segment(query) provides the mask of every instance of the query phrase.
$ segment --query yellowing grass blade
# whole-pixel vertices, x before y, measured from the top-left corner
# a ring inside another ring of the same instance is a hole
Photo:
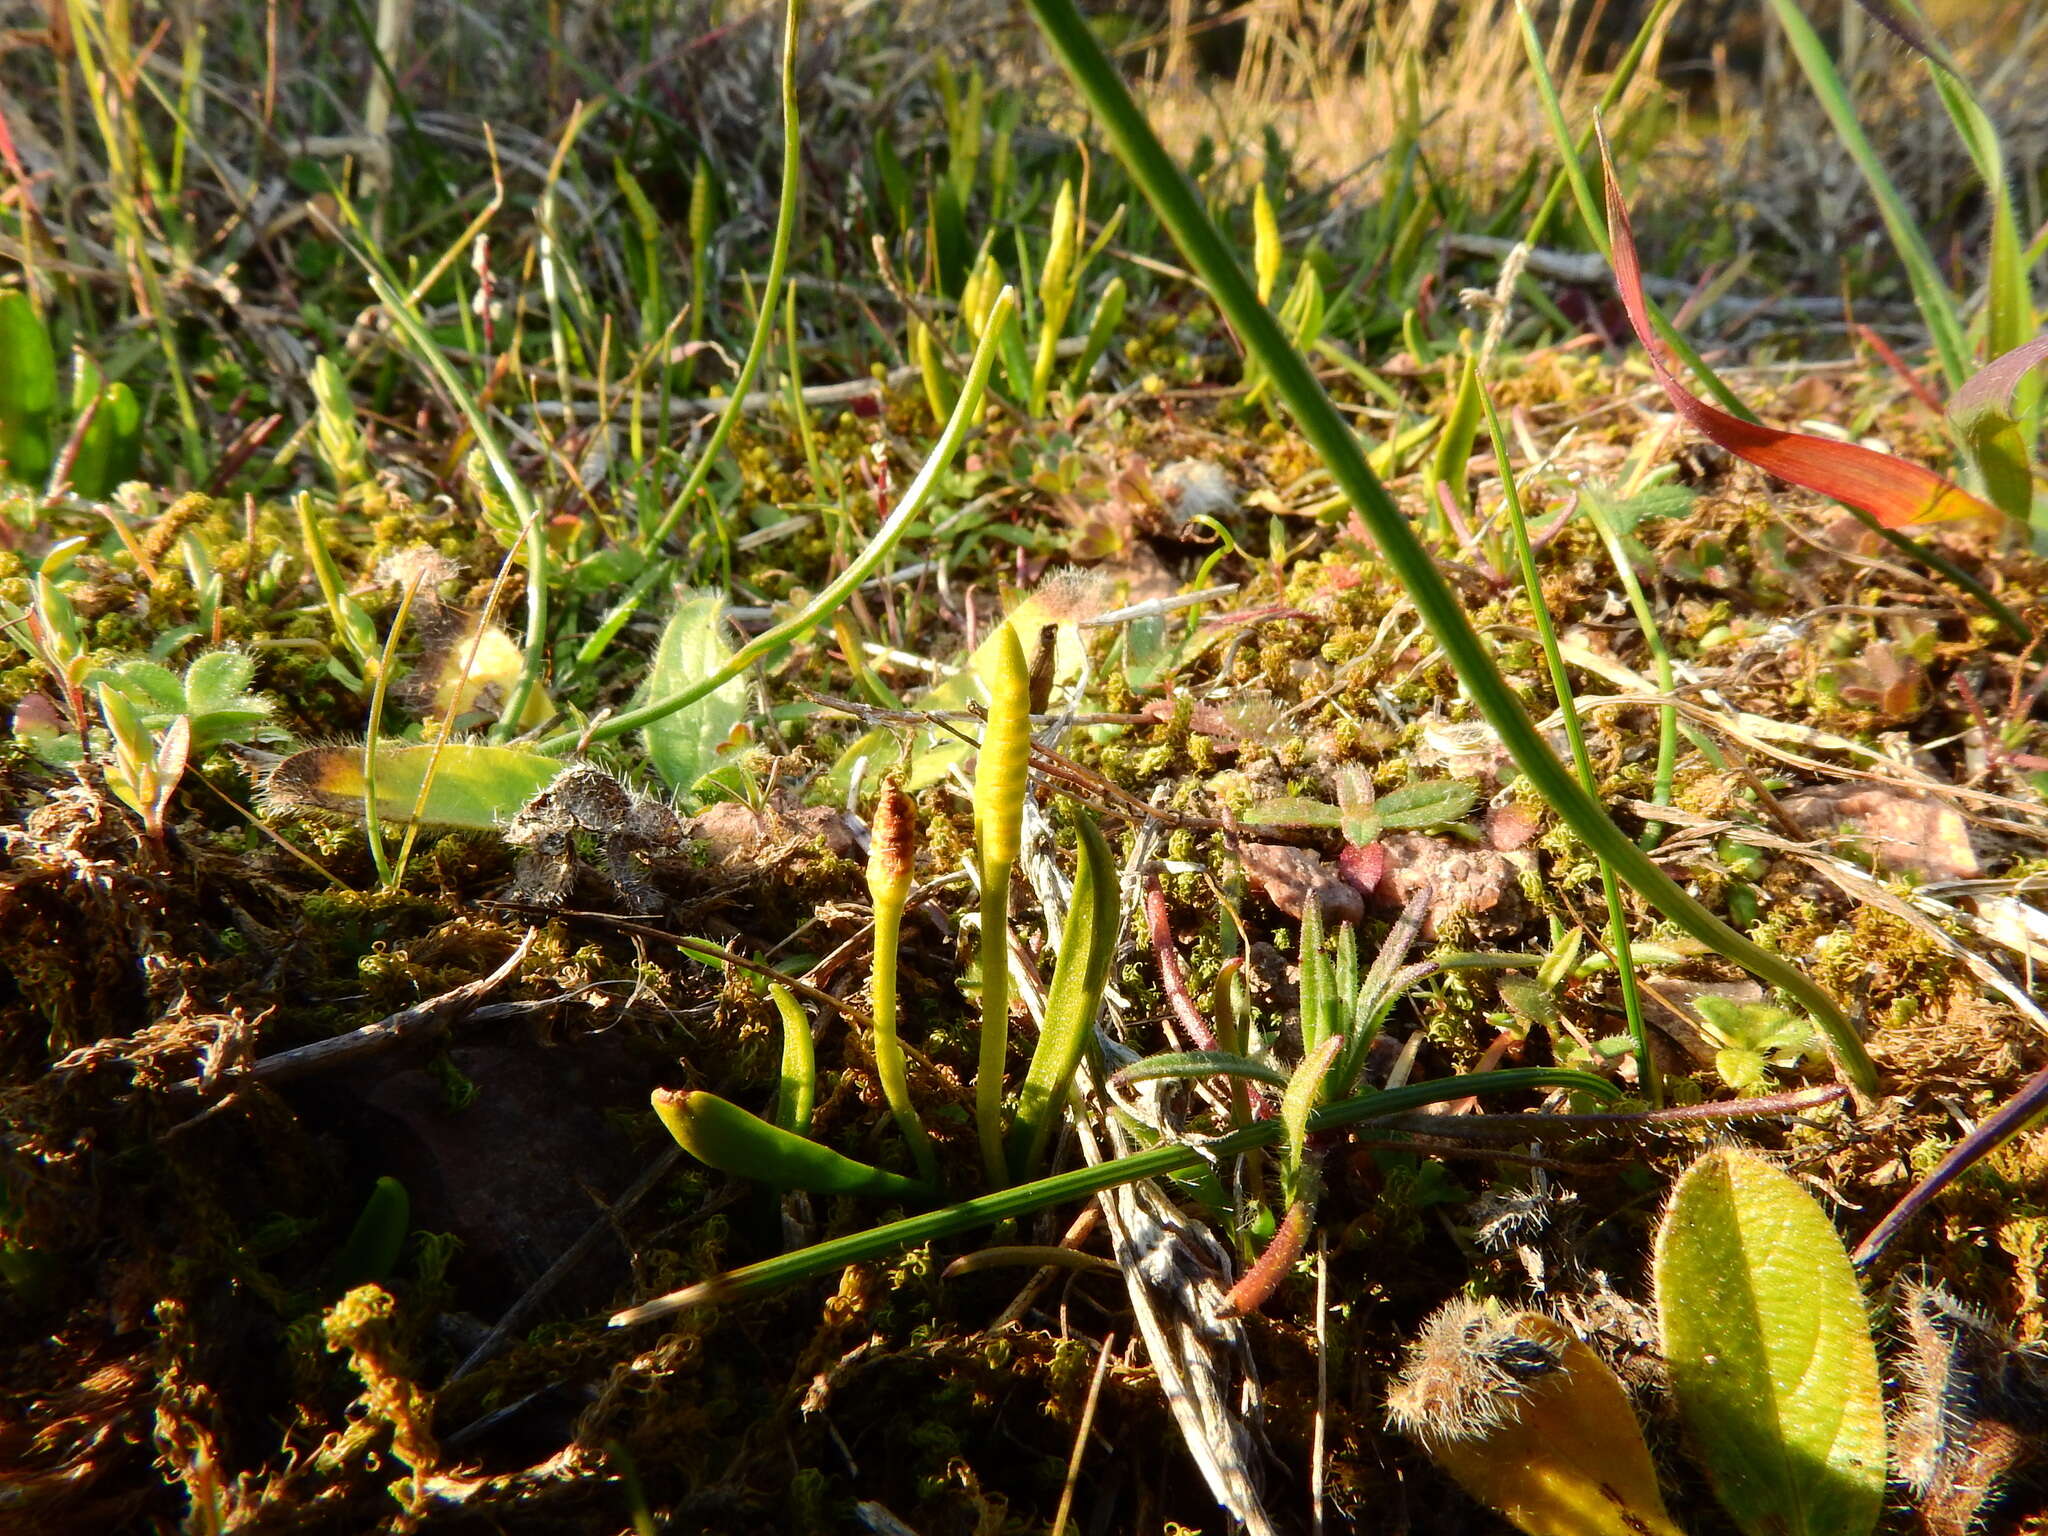
[[[1997,516],[1996,508],[1923,466],[1859,446],[1748,422],[1711,406],[1684,387],[1651,326],[1644,297],[1640,267],[1629,218],[1603,134],[1600,143],[1605,175],[1608,222],[1617,285],[1631,326],[1648,355],[1658,379],[1679,417],[1711,441],[1779,478],[1829,496],[1869,514],[1885,527],[1901,528],[1978,515]]]

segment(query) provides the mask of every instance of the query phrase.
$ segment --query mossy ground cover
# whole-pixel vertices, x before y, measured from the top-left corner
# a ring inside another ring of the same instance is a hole
[[[803,224],[758,391],[670,538],[648,537],[693,466],[757,320],[778,190],[773,15],[427,13],[380,70],[374,22],[170,17],[62,6],[20,50],[0,245],[48,330],[133,385],[143,421],[138,479],[100,494],[18,489],[0,510],[0,698],[17,725],[0,767],[0,1512],[29,1530],[578,1531],[1045,1531],[1073,1480],[1071,1530],[1219,1530],[1097,1222],[1069,1206],[990,1239],[1087,1256],[944,1275],[970,1238],[750,1301],[620,1330],[614,1310],[896,1212],[877,1200],[775,1193],[684,1158],[647,1107],[653,1088],[704,1088],[766,1113],[781,1052],[769,975],[800,981],[816,1043],[816,1140],[908,1174],[864,1028],[870,949],[862,841],[879,772],[974,719],[931,690],[1033,593],[1089,662],[1051,679],[1069,770],[1039,775],[1031,860],[1069,846],[1075,805],[1099,810],[1121,860],[1142,829],[1193,1000],[1238,1000],[1283,1062],[1297,1059],[1300,887],[1376,945],[1425,875],[1438,885],[1419,953],[1522,953],[1521,968],[1446,968],[1400,1004],[1370,1071],[1417,1081],[1504,1062],[1588,1067],[1636,1093],[1597,863],[1522,785],[1308,447],[1267,400],[1155,223],[1017,34],[926,18],[951,63],[930,64],[914,18],[828,9],[802,33]],[[2027,992],[2042,945],[2041,657],[1936,573],[1678,428],[1571,226],[1494,309],[1487,298],[1555,163],[1547,141],[1432,137],[1490,40],[1446,10],[1435,30],[1351,39],[1346,68],[1411,96],[1349,181],[1288,150],[1291,102],[1328,100],[1339,67],[1288,79],[1256,26],[1218,57],[1131,29],[1165,117],[1228,127],[1189,147],[1211,204],[1253,253],[1260,184],[1283,234],[1271,299],[1317,319],[1302,340],[1536,718],[1557,708],[1499,516],[1501,464],[1441,457],[1466,358],[1484,343],[1606,804],[1718,913],[1803,967],[1854,1014],[1884,1075],[1881,1097],[1718,1130],[1669,1122],[1483,1143],[1454,1115],[1334,1141],[1306,1255],[1246,1325],[1255,1469],[1276,1520],[1432,1532],[1494,1528],[1385,1423],[1386,1380],[1424,1316],[1463,1289],[1573,1306],[1614,1354],[1641,1353],[1649,1230],[1669,1180],[1715,1136],[1769,1150],[1859,1235],[2048,1058]],[[1940,417],[1852,326],[1866,319],[1913,366],[1913,312],[1869,241],[1818,254],[1788,171],[1739,209],[1677,193],[1692,151],[1759,133],[1738,72],[1706,103],[1671,69],[1613,115],[1652,263],[1697,280],[1699,227],[1740,270],[1693,320],[1755,411],[1945,461]],[[1007,371],[923,520],[833,619],[747,675],[744,706],[692,783],[661,784],[639,737],[603,742],[603,720],[644,701],[652,653],[678,600],[710,590],[743,636],[787,618],[846,567],[919,470],[960,379],[982,264],[1025,287],[1029,347],[1062,184],[1097,237],[1042,411]],[[381,736],[419,744],[449,719],[472,736],[586,732],[592,760],[682,812],[685,836],[626,855],[644,902],[584,826],[563,901],[535,903],[502,824],[382,832],[263,793],[281,756]],[[941,764],[915,791],[920,843],[902,949],[902,1035],[949,1199],[977,1194],[971,775]],[[1830,1080],[1803,1021],[1633,901],[1626,913],[1673,1102],[1795,1090]],[[2047,1334],[2048,1140],[2031,1131],[1976,1166],[1888,1252],[1881,1275],[1922,1266],[2032,1342]],[[246,656],[255,707],[185,755],[140,703],[155,779],[139,778],[99,695],[111,669],[152,660],[175,682],[218,649]],[[543,515],[537,553],[447,383],[378,311],[359,254],[391,270]],[[1930,535],[2030,628],[2048,627],[2048,571],[2023,530],[1970,524]],[[1624,546],[1681,679],[1687,734],[1660,807],[1655,659],[1588,505],[1634,503]],[[1453,779],[1475,792],[1449,823],[1367,837],[1272,809]],[[1182,1043],[1147,923],[1134,911],[1110,979],[1114,1028],[1140,1053]],[[1241,1267],[1263,1204],[1224,1173],[1161,1187]],[[540,701],[509,723],[533,581],[546,584]],[[1016,887],[1020,970],[1050,974],[1043,873]],[[1598,95],[1619,48],[1572,35],[1557,56],[1577,108]],[[1981,212],[1930,189],[1920,214],[1967,265]],[[1642,1390],[1669,1479],[1694,1487],[1648,1372]],[[449,661],[496,626],[505,654],[488,678]],[[1126,291],[1088,368],[1073,372],[1110,281]],[[338,1059],[318,1047],[383,1020],[396,1040]],[[1180,1096],[1182,1130],[1215,1129],[1199,1098]]]

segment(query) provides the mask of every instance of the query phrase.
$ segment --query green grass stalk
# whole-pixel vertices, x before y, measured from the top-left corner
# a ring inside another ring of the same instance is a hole
[[[1826,1034],[1838,1068],[1862,1094],[1875,1093],[1877,1074],[1850,1021],[1833,998],[1790,963],[1734,930],[1683,889],[1624,834],[1562,764],[1535,728],[1427,551],[1369,466],[1352,430],[1252,289],[1234,254],[1204,210],[1198,195],[1159,142],[1072,0],[1027,0],[1054,51],[1093,109],[1118,155],[1247,349],[1258,352],[1280,398],[1355,510],[1474,701],[1534,788],[1595,853],[1610,860],[1617,874],[1681,929],[1720,954],[1799,1000]]]
[[[1588,798],[1599,795],[1599,781],[1586,744],[1571,682],[1541,587],[1541,581],[1509,455],[1509,446],[1489,389],[1481,385],[1481,403],[1499,469],[1511,540],[1516,550],[1538,640],[1543,651],[1564,722],[1565,731],[1579,779]],[[1637,1061],[1638,1082],[1651,1109],[1663,1107],[1664,1094],[1643,1014],[1620,883],[1609,859],[1597,857],[1609,922],[1609,942],[1614,954],[1627,1021]]]
[[[802,0],[788,0],[785,10],[780,90],[784,139],[781,173],[782,185],[768,271],[757,308],[752,338],[725,408],[683,486],[653,530],[642,537],[642,549],[651,552],[667,540],[705,484],[743,410],[746,397],[767,357],[776,325],[776,313],[786,276],[800,205],[801,177],[801,140],[796,84],[796,59]]]
[[[1142,1179],[1171,1175],[1270,1146],[1282,1138],[1283,1128],[1279,1119],[1266,1119],[1207,1144],[1171,1143],[983,1196],[736,1269],[616,1314],[610,1325],[627,1326],[698,1306],[741,1300],[856,1263],[887,1257],[917,1246],[1023,1216]],[[1377,1092],[1328,1105],[1308,1117],[1310,1134],[1395,1116],[1457,1098],[1557,1088],[1591,1094],[1609,1103],[1620,1096],[1613,1084],[1585,1072],[1559,1068],[1518,1068],[1458,1076]]]

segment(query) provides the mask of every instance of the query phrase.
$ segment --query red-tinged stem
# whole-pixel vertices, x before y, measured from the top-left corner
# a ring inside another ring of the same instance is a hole
[[[1160,973],[1162,988],[1175,1017],[1196,1050],[1217,1051],[1219,1047],[1216,1035],[1189,992],[1186,976],[1172,933],[1167,899],[1157,875],[1147,875],[1144,887],[1144,902],[1152,946]]]
[[[1297,1200],[1289,1208],[1271,1240],[1254,1265],[1243,1274],[1216,1310],[1216,1316],[1225,1319],[1237,1318],[1258,1310],[1274,1292],[1302,1254],[1310,1227],[1312,1209],[1308,1201]]]
[[[1859,336],[1898,377],[1911,393],[1939,417],[1945,417],[1946,413],[1943,403],[1878,333],[1868,325],[1858,325],[1857,330]]]

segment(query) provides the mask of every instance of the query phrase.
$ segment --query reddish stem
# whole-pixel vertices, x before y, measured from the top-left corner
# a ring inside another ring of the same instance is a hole
[[[1277,1288],[1303,1252],[1310,1225],[1311,1208],[1307,1201],[1298,1200],[1291,1205],[1267,1246],[1253,1266],[1244,1273],[1215,1311],[1221,1319],[1237,1318],[1259,1309]]]
[[[1190,994],[1184,969],[1172,934],[1167,899],[1157,875],[1147,875],[1144,888],[1145,906],[1152,946],[1160,973],[1162,988],[1177,1021],[1196,1049],[1215,1052],[1219,1048],[1216,1035]]]

